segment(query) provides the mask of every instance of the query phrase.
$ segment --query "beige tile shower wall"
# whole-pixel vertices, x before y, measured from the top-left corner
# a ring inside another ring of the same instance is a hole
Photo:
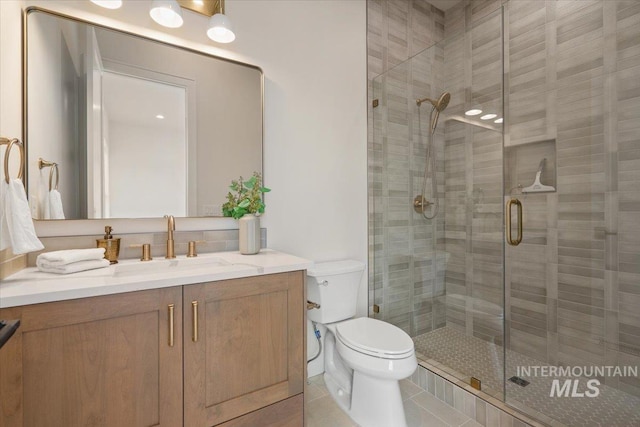
[[[605,55],[604,69],[615,68],[605,81],[605,88],[611,92],[605,103],[613,108],[605,125],[605,131],[611,138],[605,150],[605,222],[607,255],[605,259],[605,324],[608,332],[617,336],[618,342],[607,343],[605,356],[608,364],[616,360],[620,365],[631,364],[640,365],[640,316],[637,311],[640,306],[640,77],[640,3],[636,1],[617,2],[614,10],[611,4],[605,8],[605,22],[607,26],[615,24],[615,38],[609,31],[605,53],[610,47],[612,55]],[[620,378],[618,388],[640,396],[640,380],[636,378]],[[618,275],[616,284],[616,265]]]
[[[512,0],[508,5],[509,35],[509,109],[511,143],[525,143],[541,139],[556,138],[557,194],[529,196],[525,198],[525,230],[532,230],[528,244],[508,251],[508,261],[511,265],[509,319],[509,345],[515,351],[526,351],[545,361],[567,365],[611,365],[640,363],[640,318],[636,315],[640,300],[640,206],[640,124],[640,78],[640,3],[633,1],[587,1],[529,2]],[[604,378],[605,383],[640,396],[638,378]],[[518,69],[535,77],[528,88],[517,81]],[[523,55],[520,49],[528,49],[529,55]]]
[[[516,248],[507,246],[505,270],[506,282],[506,338],[509,348],[546,362],[567,365],[636,365],[640,364],[640,249],[640,20],[640,4],[636,1],[534,1],[512,0],[505,3],[505,147],[510,150],[520,147],[528,156],[517,160],[522,170],[507,170],[508,182],[528,186],[534,181],[523,170],[535,170],[543,154],[531,143],[556,144],[548,166],[556,165],[556,193],[521,195],[516,187],[504,189],[524,201],[524,242]],[[496,331],[486,323],[490,320],[470,301],[496,303],[500,281],[499,255],[502,222],[492,220],[491,211],[500,217],[504,200],[493,199],[503,179],[495,161],[501,150],[476,129],[450,120],[446,129],[445,163],[447,216],[446,221],[446,250],[450,255],[446,275],[447,297],[447,323],[484,339]],[[455,33],[474,24],[474,14],[484,12],[475,22],[484,20],[489,7],[477,1],[446,11],[445,68],[453,97],[450,109],[457,109],[456,99],[476,92],[474,67],[484,61],[475,61],[474,46]],[[607,384],[640,396],[640,383],[637,378],[605,378]],[[507,158],[506,168],[514,167]]]
[[[419,53],[443,39],[444,31],[444,13],[423,0],[372,0],[367,2],[368,77],[369,111],[368,117],[369,265],[369,305],[377,304],[382,308],[379,317],[394,323],[410,333],[430,330],[434,323],[444,324],[444,304],[434,300],[434,294],[444,295],[443,273],[438,283],[438,262],[435,253],[438,237],[444,242],[444,226],[442,221],[426,221],[412,211],[411,202],[421,184],[426,147],[424,137],[428,113],[422,115],[419,127],[415,99],[426,96],[437,97],[441,90],[443,49],[433,49],[423,55]],[[444,193],[444,170],[440,165],[440,193]],[[370,101],[379,97],[380,106],[374,111]],[[440,142],[440,159],[443,155],[441,131]],[[413,64],[405,61],[418,54]],[[388,71],[384,78],[374,78]]]
[[[557,363],[557,358],[550,357],[549,349],[557,348],[557,323],[554,314],[557,310],[557,193],[521,195],[517,186],[530,186],[536,173],[523,174],[524,170],[535,170],[543,157],[534,147],[543,141],[554,143],[558,134],[555,127],[556,85],[556,27],[548,28],[546,22],[554,19],[553,6],[547,7],[546,2],[524,1],[507,3],[504,9],[506,26],[505,31],[505,82],[507,118],[505,144],[518,158],[506,157],[507,174],[516,178],[509,180],[509,195],[522,199],[525,235],[519,247],[506,246],[506,325],[505,336],[508,347],[518,352],[531,355],[539,360]],[[556,145],[552,149],[553,158],[546,163],[548,168],[556,164]]]
[[[444,52],[446,88],[452,95],[445,132],[445,250],[449,257],[446,267],[446,320],[448,325],[464,330],[467,334],[483,338],[492,342],[502,343],[503,282],[502,209],[502,183],[503,179],[502,130],[499,125],[474,119],[485,127],[466,122],[465,111],[479,104],[483,110],[502,116],[502,19],[499,1],[474,1],[460,4],[446,12]]]

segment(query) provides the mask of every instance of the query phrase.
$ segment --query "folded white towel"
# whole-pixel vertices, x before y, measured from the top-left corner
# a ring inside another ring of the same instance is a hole
[[[76,249],[53,251],[40,254],[36,259],[36,265],[39,266],[41,265],[50,267],[61,266],[82,261],[96,260],[100,260],[104,258],[105,248],[92,248],[90,249]]]
[[[105,259],[100,260],[87,260],[83,261],[75,262],[69,264],[54,266],[56,265],[38,265],[38,270],[45,272],[59,274],[67,274],[107,267],[111,263]]]
[[[0,219],[1,232],[0,241],[0,249],[4,249],[10,246],[13,253],[17,255],[42,250],[44,247],[36,235],[30,210],[24,189],[23,182],[19,179],[12,179],[8,185],[3,178],[0,184],[4,187],[2,192],[4,196],[2,202],[3,207],[0,211],[1,218]]]
[[[49,202],[48,204],[49,208],[49,213],[50,219],[65,219],[61,197],[61,195],[58,190],[54,189],[49,192],[48,196]]]

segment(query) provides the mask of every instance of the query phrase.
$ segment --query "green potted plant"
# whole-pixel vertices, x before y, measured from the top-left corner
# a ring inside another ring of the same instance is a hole
[[[265,205],[263,199],[263,194],[270,191],[270,189],[262,186],[262,178],[260,173],[254,172],[253,176],[246,181],[240,176],[239,180],[233,180],[229,188],[231,190],[227,195],[227,200],[222,207],[222,212],[225,217],[233,217],[239,221],[239,249],[242,254],[257,254],[260,250],[260,220],[259,216],[265,211]]]

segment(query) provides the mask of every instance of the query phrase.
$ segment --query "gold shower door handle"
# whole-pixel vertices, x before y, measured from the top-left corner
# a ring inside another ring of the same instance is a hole
[[[193,316],[192,325],[192,341],[197,343],[198,339],[198,302],[196,301],[192,301],[192,318]]]
[[[511,199],[507,202],[506,211],[505,221],[506,229],[506,235],[507,243],[513,246],[517,246],[521,243],[523,235],[523,226],[522,203],[517,199]],[[512,215],[512,206],[516,204],[517,210],[517,217],[518,237],[514,240],[512,237],[512,227],[511,223]]]
[[[174,345],[174,304],[169,304],[168,307],[168,323],[169,329],[168,345],[171,347],[175,346]]]

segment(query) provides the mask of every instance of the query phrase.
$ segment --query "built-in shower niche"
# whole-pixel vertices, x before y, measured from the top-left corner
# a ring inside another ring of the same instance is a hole
[[[529,195],[556,192],[557,190],[556,140],[552,139],[505,147],[504,151],[505,189],[508,195],[525,194]],[[537,173],[542,168],[539,180],[537,180]]]

